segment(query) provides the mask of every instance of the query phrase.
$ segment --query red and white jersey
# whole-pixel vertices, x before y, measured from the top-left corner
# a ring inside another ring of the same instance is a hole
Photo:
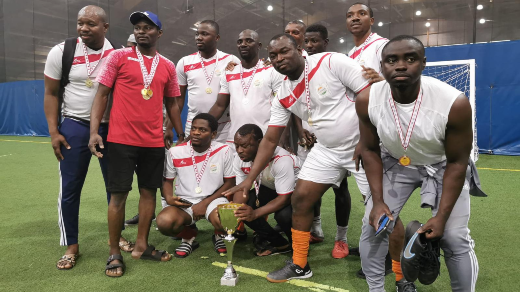
[[[198,52],[184,57],[180,59],[177,65],[177,75],[180,86],[187,86],[188,98],[188,113],[186,123],[191,124],[192,119],[199,113],[207,113],[215,103],[220,89],[220,77],[225,71],[225,69],[230,61],[240,65],[240,60],[233,55],[217,50],[217,53],[212,57],[208,59],[203,58],[204,66],[208,78],[213,77],[209,86],[201,64],[201,58]],[[219,120],[219,124],[230,122],[229,109],[228,108]],[[211,88],[211,94],[206,92],[207,88]]]
[[[90,67],[95,69],[91,73],[90,78],[93,82],[93,86],[89,88],[85,83],[88,77],[83,46],[83,41],[78,36],[75,50],[73,63],[69,75],[70,83],[65,86],[63,103],[62,108],[62,114],[74,118],[74,117],[85,120],[90,120],[91,107],[98,88],[98,84],[95,80],[103,65],[105,59],[114,49],[108,40],[105,38],[103,46],[100,50],[93,50],[87,47],[87,51]],[[62,62],[64,41],[51,49],[49,53],[45,64],[44,75],[55,80],[61,80],[62,76]],[[108,122],[109,118],[109,108],[108,106],[101,122]]]
[[[270,117],[271,101],[275,93],[279,88],[284,76],[279,73],[271,66],[264,66],[263,62],[259,61],[258,67],[254,76],[252,75],[255,68],[247,69],[243,69],[243,83],[240,78],[241,64],[237,65],[232,71],[225,71],[221,78],[220,94],[230,94],[230,113],[232,120],[227,142],[233,143],[235,134],[239,128],[245,124],[255,124],[261,128],[264,134],[267,129]],[[245,96],[244,89],[249,83],[250,86]]]
[[[348,56],[357,61],[361,65],[365,66],[365,67],[374,69],[376,71],[381,75],[381,52],[384,46],[389,40],[386,38],[382,37],[375,33],[372,33],[365,41],[362,45],[353,48],[349,51]]]
[[[291,194],[294,190],[296,182],[301,166],[301,162],[299,158],[280,147],[277,147],[274,152],[273,156],[268,165],[261,173],[261,184],[271,189],[276,191],[278,195],[286,195]],[[252,163],[243,161],[235,154],[233,165],[234,172],[236,176],[236,183],[237,185],[244,181],[251,169]]]
[[[410,158],[412,166],[425,165],[431,165],[445,160],[445,133],[449,115],[453,102],[463,93],[450,85],[432,77],[421,76],[421,89],[417,100],[409,104],[399,104],[393,100],[388,82],[384,81],[373,84],[370,90],[368,112],[371,123],[375,126],[382,145],[381,150],[398,159],[405,154]],[[399,120],[404,138],[408,131],[412,130],[406,153],[397,129],[396,118]],[[409,130],[411,117],[414,110],[418,112],[415,122]],[[396,114],[392,111],[391,102],[395,104]]]
[[[144,86],[143,76],[135,47],[114,50],[107,59],[103,69],[97,77],[96,81],[113,89],[113,104],[111,110],[111,119],[107,141],[111,142],[140,147],[164,147],[163,130],[163,111],[164,97],[173,98],[180,96],[180,92],[177,80],[175,66],[170,60],[159,54],[159,61],[150,88],[153,92],[153,96],[148,100],[143,99],[141,92]],[[143,61],[148,73],[151,69],[153,58],[144,55]]]
[[[306,58],[309,72],[308,78],[309,82],[311,117],[313,122],[311,126],[319,143],[328,148],[339,150],[349,150],[354,148],[359,140],[358,118],[355,109],[355,104],[347,99],[346,94],[353,96],[369,86],[369,82],[362,75],[362,67],[352,59],[343,54],[333,53],[319,53]],[[286,76],[272,104],[269,126],[283,127],[287,125],[291,112],[305,121],[309,119],[304,78],[305,72],[297,80],[291,81]]]
[[[233,155],[231,149],[226,145],[212,140],[210,157],[201,178],[199,186],[197,182],[191,154],[191,142],[185,143],[170,148],[167,152],[164,174],[164,178],[168,180],[172,180],[176,178],[175,192],[176,196],[193,199],[203,199],[214,194],[224,183],[224,178],[231,178],[235,177],[233,170]],[[203,153],[193,152],[198,173],[200,173],[209,149]],[[198,185],[202,190],[198,195],[195,191]]]

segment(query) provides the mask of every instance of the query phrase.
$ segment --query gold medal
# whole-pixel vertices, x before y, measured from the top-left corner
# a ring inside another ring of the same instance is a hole
[[[147,95],[148,91],[146,88],[144,88],[141,90],[141,94],[144,96]]]
[[[308,123],[311,127],[313,125],[313,121],[311,117],[309,117],[308,119]]]
[[[85,82],[85,84],[88,88],[92,88],[94,84],[92,80],[88,77]]]
[[[260,207],[260,204],[258,199],[257,197],[256,203],[256,207]]]
[[[150,99],[153,95],[153,91],[149,88],[148,90],[147,88],[147,94],[149,97]]]
[[[149,96],[145,94],[146,95],[142,95],[143,99],[148,100],[150,99],[150,96]]]
[[[203,191],[202,190],[201,187],[196,187],[195,190],[196,193],[199,194]]]
[[[212,89],[209,87],[207,87],[205,91],[206,91],[207,94],[211,94],[212,93]]]
[[[411,160],[408,156],[404,155],[403,156],[399,158],[399,163],[403,166],[407,166],[411,164]]]

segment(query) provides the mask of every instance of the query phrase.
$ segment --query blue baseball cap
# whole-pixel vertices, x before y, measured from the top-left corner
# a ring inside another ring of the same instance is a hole
[[[149,11],[142,12],[138,11],[134,12],[130,15],[130,22],[134,25],[144,18],[149,20],[154,24],[160,29],[162,29],[162,25],[157,15]]]

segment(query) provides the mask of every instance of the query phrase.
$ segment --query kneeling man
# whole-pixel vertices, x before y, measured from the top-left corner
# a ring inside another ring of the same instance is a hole
[[[264,256],[288,252],[292,250],[289,241],[271,227],[264,217],[274,212],[274,218],[290,240],[291,236],[292,215],[291,200],[291,195],[294,189],[301,162],[297,157],[280,147],[276,147],[274,153],[267,166],[254,181],[254,188],[245,195],[241,191],[234,194],[234,203],[246,203],[235,212],[235,216],[256,232],[255,246],[258,250],[255,255]],[[252,124],[246,124],[239,128],[234,137],[234,141],[237,154],[234,159],[233,166],[238,184],[245,180],[254,162],[263,133],[259,126]]]
[[[205,217],[215,227],[215,233],[212,237],[216,253],[226,253],[226,249],[221,236],[224,232],[219,219],[217,209],[217,205],[228,203],[227,199],[221,195],[223,191],[235,185],[235,178],[232,165],[232,151],[229,146],[213,141],[217,134],[218,122],[213,116],[205,113],[196,116],[192,121],[192,126],[190,131],[191,141],[169,149],[165,165],[163,189],[163,194],[169,206],[163,209],[157,217],[156,222],[161,233],[168,236],[177,236],[182,237],[182,242],[175,252],[175,256],[181,258],[186,257],[200,245],[195,241],[197,231],[189,226]],[[173,181],[176,177],[175,195],[173,195]]]

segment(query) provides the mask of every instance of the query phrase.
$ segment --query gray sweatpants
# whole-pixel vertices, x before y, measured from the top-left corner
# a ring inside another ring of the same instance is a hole
[[[444,252],[446,265],[448,269],[451,281],[452,291],[474,291],[479,269],[477,260],[474,250],[474,242],[469,234],[468,223],[470,215],[469,177],[467,177],[462,191],[446,224],[444,234],[440,242],[441,247]],[[384,201],[388,206],[394,217],[397,218],[404,205],[415,189],[422,187],[421,197],[422,207],[432,207],[432,217],[437,214],[442,192],[442,179],[444,174],[445,162],[428,167],[419,167],[415,169],[407,168],[398,164],[396,159],[392,157],[383,157],[383,164],[384,172],[383,177],[383,193]],[[363,268],[369,287],[369,291],[375,292],[384,291],[385,257],[388,251],[388,237],[394,226],[390,225],[387,232],[376,238],[374,229],[369,223],[369,216],[373,206],[372,198],[368,197],[366,202],[366,206],[359,246]]]

